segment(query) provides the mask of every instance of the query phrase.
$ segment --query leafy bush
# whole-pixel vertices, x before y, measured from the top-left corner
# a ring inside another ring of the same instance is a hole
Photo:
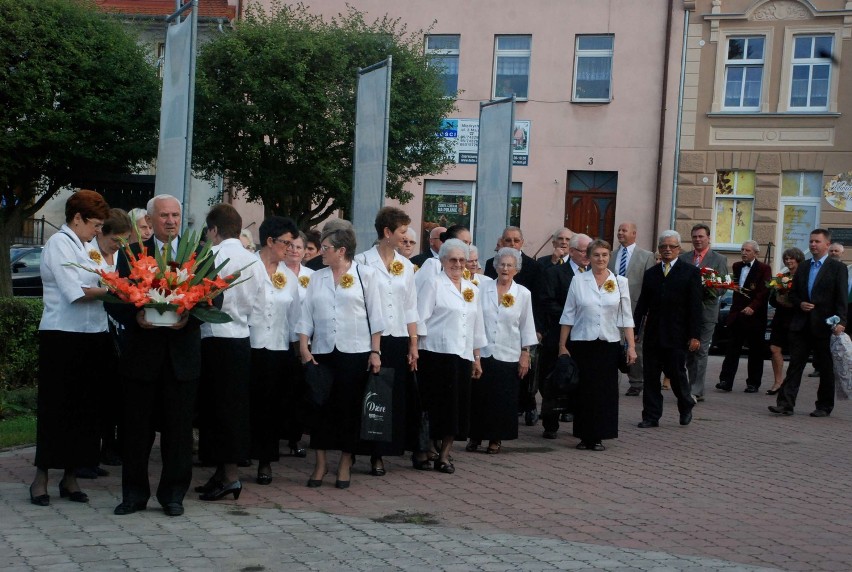
[[[38,377],[38,327],[43,308],[42,299],[0,298],[0,388],[11,389],[35,385]]]

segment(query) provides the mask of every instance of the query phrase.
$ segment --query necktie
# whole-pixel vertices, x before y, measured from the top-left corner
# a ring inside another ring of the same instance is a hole
[[[619,275],[626,276],[627,262],[627,248],[622,248],[619,267]]]
[[[559,258],[557,264],[558,265],[560,265],[564,263],[564,260],[561,258]]]
[[[578,266],[578,271],[581,273],[585,272],[586,270],[584,266]]]
[[[700,254],[696,252],[694,256],[694,264],[697,268],[701,266],[702,258]]]
[[[663,270],[664,276],[667,276],[670,270],[670,264],[669,262],[665,262],[663,265]]]

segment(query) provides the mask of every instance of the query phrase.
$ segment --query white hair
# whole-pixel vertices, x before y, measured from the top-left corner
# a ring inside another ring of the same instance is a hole
[[[665,230],[660,233],[657,244],[658,246],[662,244],[663,240],[667,238],[672,238],[672,237],[676,239],[679,247],[681,244],[681,235],[677,231],[673,230]]]
[[[412,242],[416,243],[417,241],[417,233],[413,228],[409,226],[407,229],[406,234],[410,239]]]
[[[756,254],[760,252],[760,247],[757,241],[752,240],[748,240],[743,242],[742,247],[745,247],[746,245],[750,245]]]
[[[494,261],[495,269],[499,263],[502,258],[511,256],[515,261],[517,270],[520,271],[522,264],[522,257],[520,251],[513,248],[508,247],[504,247],[499,250],[495,256]]]
[[[156,195],[149,200],[146,206],[147,215],[154,212],[156,203],[162,200],[171,199],[177,202],[180,209],[182,213],[182,205],[180,201],[175,197],[171,195],[167,194],[159,194],[161,195]]]
[[[444,262],[446,258],[448,258],[451,251],[457,250],[462,252],[466,260],[470,257],[470,250],[468,245],[459,239],[449,239],[443,243],[439,251],[439,258],[441,262]]]
[[[128,215],[130,219],[134,223],[147,216],[147,210],[142,208],[135,208],[128,211]]]

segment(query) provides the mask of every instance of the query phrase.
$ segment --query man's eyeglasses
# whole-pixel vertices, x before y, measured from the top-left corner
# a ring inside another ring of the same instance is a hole
[[[676,245],[660,244],[662,245],[658,245],[658,249],[661,250],[672,250],[680,248],[680,245]]]

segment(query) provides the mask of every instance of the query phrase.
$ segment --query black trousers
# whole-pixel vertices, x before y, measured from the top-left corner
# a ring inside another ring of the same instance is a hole
[[[777,396],[777,405],[791,410],[795,408],[797,395],[799,390],[802,375],[811,351],[814,355],[814,362],[818,367],[820,376],[817,394],[816,408],[829,413],[833,410],[835,395],[835,383],[833,367],[833,362],[830,351],[829,338],[815,337],[806,331],[789,332],[790,353],[790,360],[784,382]]]
[[[648,421],[659,421],[663,411],[663,400],[661,388],[661,373],[670,378],[671,388],[677,399],[679,413],[684,414],[690,412],[694,405],[690,391],[690,385],[686,371],[686,350],[674,348],[664,348],[648,345],[646,341],[644,348],[643,373],[644,377],[643,406],[642,419]]]
[[[122,477],[122,495],[125,502],[147,502],[150,496],[150,486],[148,476],[148,464],[156,429],[161,432],[161,446],[162,468],[156,495],[160,504],[182,501],[190,485],[192,477],[192,428],[198,380],[176,380],[170,364],[166,362],[162,371],[153,381],[147,380],[124,379],[124,431]]]
[[[748,344],[748,372],[746,382],[747,386],[760,387],[764,368],[764,330],[735,323],[729,328],[731,336],[720,374],[720,382],[729,387],[733,385],[739,363],[741,351],[744,345]]]

